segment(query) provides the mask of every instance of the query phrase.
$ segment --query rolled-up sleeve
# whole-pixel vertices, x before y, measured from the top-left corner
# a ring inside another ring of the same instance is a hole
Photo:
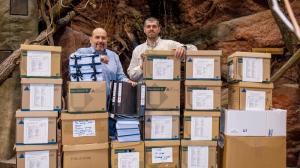
[[[125,74],[124,73],[120,60],[118,55],[115,55],[117,68],[117,72],[116,75],[117,81],[123,81],[127,82],[129,80]]]
[[[137,48],[133,50],[133,52],[131,61],[129,66],[127,70],[127,72],[129,76],[130,79],[134,81],[140,81],[143,77],[143,72],[141,68],[140,69],[140,64],[141,54]]]

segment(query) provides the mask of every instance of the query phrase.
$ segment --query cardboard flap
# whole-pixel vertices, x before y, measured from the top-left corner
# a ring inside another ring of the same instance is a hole
[[[222,50],[198,50],[196,51],[187,51],[186,55],[189,56],[221,56],[222,54]]]
[[[143,56],[147,57],[150,56],[154,55],[161,56],[174,56],[175,52],[175,50],[146,50],[143,54]]]
[[[44,78],[21,78],[21,84],[62,84],[62,79],[58,79]]]
[[[132,148],[133,146],[137,146],[141,145],[144,146],[144,142],[140,141],[141,142],[122,142],[114,141],[112,142],[111,143],[111,147],[114,148],[123,148],[130,147]]]
[[[274,85],[273,87],[273,83],[263,83],[247,82],[238,82],[240,83],[232,84],[233,87],[241,87],[252,88],[256,88],[269,89],[273,89]]]
[[[220,80],[216,81],[202,80],[204,81],[200,80],[202,81],[196,80],[185,80],[185,85],[186,87],[193,86],[202,86],[206,87],[211,86],[221,87],[222,85],[222,81]]]
[[[51,46],[35,45],[31,45],[21,44],[21,50],[32,50],[43,51],[47,51],[60,52],[62,51],[62,47],[60,46]]]
[[[16,147],[16,151],[34,151],[49,150],[56,150],[58,149],[58,145],[56,144],[52,144],[54,145],[17,145]]]
[[[92,82],[68,82],[68,85],[69,89],[74,88],[83,88],[81,87],[87,88],[91,88],[100,87],[102,85],[106,85],[106,81],[94,81]]]
[[[269,59],[271,58],[271,54],[270,53],[266,53],[250,52],[236,52],[234,53],[227,58],[238,57],[246,57],[261,58],[265,58]]]
[[[44,117],[58,117],[58,112],[56,111],[44,111],[46,112],[38,111],[29,112],[27,111],[25,112],[17,111],[16,114],[17,119],[19,117],[31,117],[35,118]]]
[[[199,112],[197,111],[184,111],[184,115],[185,117],[188,116],[197,116],[212,117],[220,117],[221,115],[222,114],[218,111],[214,111],[210,112],[202,111],[204,112],[200,111]]]
[[[180,145],[180,141],[178,140],[172,140],[174,141],[170,140],[172,141],[166,140],[167,141],[163,140],[165,141],[145,141],[145,147],[153,147],[168,146],[178,146]]]
[[[149,115],[164,116],[179,116],[180,115],[180,111],[147,111],[146,110],[145,115]]]
[[[185,140],[181,140],[181,146],[211,146],[216,147],[217,145],[217,141],[204,141],[206,140],[202,141],[197,141]]]
[[[103,143],[101,144],[92,144],[76,145],[63,145],[63,152],[79,151],[94,150],[104,149],[108,149],[109,147],[108,143]]]
[[[108,118],[108,113],[106,112],[104,113],[87,113],[75,114],[65,113],[61,113],[61,120],[81,120],[98,119],[104,119]]]

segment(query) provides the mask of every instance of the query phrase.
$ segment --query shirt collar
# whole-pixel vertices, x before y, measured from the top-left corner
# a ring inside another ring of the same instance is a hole
[[[93,54],[106,55],[107,55],[107,52],[105,48],[104,51],[98,51],[93,47],[91,45],[90,49],[91,48]]]
[[[161,39],[162,38],[158,37],[154,44],[155,45],[151,45],[148,41],[149,40],[146,40],[146,44],[148,48],[155,48],[157,46]]]

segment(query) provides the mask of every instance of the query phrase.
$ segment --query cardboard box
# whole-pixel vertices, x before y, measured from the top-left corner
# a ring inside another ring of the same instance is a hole
[[[56,143],[52,145],[17,145],[16,148],[17,157],[16,155],[17,168],[40,167],[58,168],[57,167],[57,151],[58,147]]]
[[[75,145],[63,145],[63,155],[62,162],[63,168],[85,168],[83,167],[90,168],[109,168],[109,147],[108,143],[102,143],[100,144],[95,144]]]
[[[107,101],[106,94],[106,82],[104,81],[98,81],[96,82],[69,82],[68,85],[68,112],[105,112],[106,110],[106,99]]]
[[[221,80],[221,62],[222,50],[201,50],[197,51],[187,51],[186,56],[186,61],[185,65],[186,73],[186,79],[189,80],[200,80],[204,79],[205,80],[212,79],[217,80]]]
[[[228,88],[228,108],[230,109],[243,110],[261,110],[270,109],[272,106],[272,95],[273,83],[264,83],[242,82],[238,82],[240,83],[230,84]]]
[[[111,144],[111,167],[114,168],[121,168],[125,167],[132,168],[144,168],[144,142],[121,142],[113,141]]]
[[[244,81],[245,82],[270,82],[270,73],[271,69],[270,66],[271,58],[271,54],[269,53],[244,52],[243,52],[236,52],[234,53],[228,57],[227,66],[228,64],[228,74],[227,81],[230,82]]]
[[[61,113],[62,131],[62,144],[65,145],[90,144],[95,143],[107,143],[108,141],[108,113],[87,113],[79,114]]]
[[[179,157],[180,151],[179,152],[180,141],[178,140],[173,140],[169,141],[145,141],[145,168],[175,168],[180,167]]]
[[[143,55],[144,59],[143,60],[143,74],[144,80],[153,80],[151,79],[158,80],[179,80],[180,78],[180,70],[181,60],[176,58],[174,55],[175,54],[175,50],[170,51],[164,50],[146,50],[146,51]]]
[[[247,111],[231,110],[227,110],[222,114],[221,121],[221,130],[225,135],[230,136],[286,136],[286,110],[274,109],[273,110],[263,111]]]
[[[215,141],[197,141],[181,140],[181,168],[195,167],[199,167],[216,168],[217,166],[217,142]]]
[[[145,134],[144,136],[145,140],[158,140],[169,139],[167,140],[174,139],[179,139],[180,137],[180,130],[179,132],[180,126],[180,111],[146,111],[145,116]]]
[[[188,110],[198,110],[196,111],[203,110],[205,111],[210,110],[220,110],[221,108],[221,91],[222,81],[206,81],[186,80],[185,83],[185,109]]]
[[[43,110],[50,111],[55,110],[53,111],[58,111],[61,109],[61,105],[62,83],[62,79],[30,78],[22,78],[21,81],[21,89],[22,99],[21,110],[24,111],[39,111]]]
[[[21,54],[20,73],[21,77],[41,77],[60,78],[61,76],[61,54],[62,48],[59,46],[51,46],[31,45],[27,45],[21,44]]]
[[[201,111],[202,112],[188,111],[184,111],[184,123],[183,121],[184,127],[184,139],[191,140],[218,140],[219,136],[220,116],[221,115],[219,111],[215,111],[213,112],[209,111],[205,112]]]
[[[146,87],[146,109],[149,110],[154,110],[152,109],[161,110],[179,110],[180,108],[180,81],[173,81],[153,80],[147,80],[145,81]]]
[[[223,168],[282,168],[286,167],[286,137],[239,137],[225,136],[224,148],[223,153]]]
[[[49,144],[55,144],[57,141],[57,121],[58,113],[53,111],[47,112],[21,112],[19,109],[16,113],[16,144]]]

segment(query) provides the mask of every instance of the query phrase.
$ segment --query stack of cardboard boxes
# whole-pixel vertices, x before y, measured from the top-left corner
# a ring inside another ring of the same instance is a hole
[[[271,109],[272,105],[272,91],[273,85],[270,81],[270,61],[271,55],[266,53],[236,52],[228,57],[228,79],[229,83],[228,104],[230,110],[227,110],[222,116],[222,131],[224,135],[224,142],[219,144],[223,149],[223,168],[237,168],[242,167],[246,168],[259,167],[264,167],[281,168],[285,167],[285,157],[286,115],[286,111],[282,110]]]
[[[98,82],[68,82],[68,112],[61,113],[62,139],[62,145],[63,159],[62,163],[64,168],[80,168],[84,167],[95,168],[108,168],[109,166],[108,120],[108,114],[106,111],[106,82],[102,81]]]
[[[180,66],[180,59],[176,59],[174,56],[174,51],[169,51],[149,50],[144,53],[143,69],[144,79],[146,86],[146,97],[145,126],[144,134],[145,142],[145,168],[160,167],[180,167],[179,151],[180,141],[180,134],[179,130],[180,126]]]
[[[21,45],[21,62],[20,66],[22,98],[21,110],[16,111],[16,140],[17,162],[17,168],[36,167],[42,167],[57,168],[57,152],[58,148],[57,141],[57,119],[59,112],[61,109],[61,84],[62,86],[60,59],[61,47],[32,45]]]
[[[181,141],[181,168],[187,168],[205,167],[216,168],[216,148],[219,135],[219,123],[221,104],[221,88],[222,84],[221,79],[221,72],[220,70],[222,51],[217,50],[199,51],[188,51],[186,59],[186,69],[185,92],[185,106],[183,123],[184,129],[183,139]]]

